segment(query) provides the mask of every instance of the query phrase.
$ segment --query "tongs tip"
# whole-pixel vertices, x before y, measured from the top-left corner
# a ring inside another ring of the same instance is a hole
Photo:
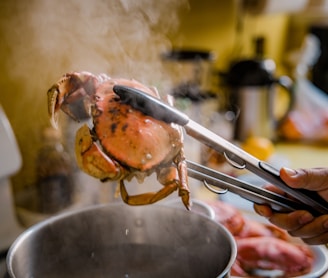
[[[113,90],[116,94],[120,96],[122,102],[126,103],[130,105],[134,108],[158,120],[163,121],[167,123],[175,123],[184,126],[189,122],[189,117],[183,113],[168,104],[165,103],[159,99],[149,94],[138,89],[126,86],[118,85],[113,86]]]

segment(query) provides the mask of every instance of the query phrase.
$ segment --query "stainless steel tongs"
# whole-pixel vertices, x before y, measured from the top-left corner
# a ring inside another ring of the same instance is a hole
[[[187,134],[211,148],[224,155],[230,164],[239,169],[246,169],[250,171],[289,194],[293,199],[288,198],[242,181],[190,161],[187,161],[188,169],[188,175],[193,178],[203,181],[208,188],[213,191],[210,185],[228,190],[246,199],[258,204],[266,204],[271,206],[274,210],[287,212],[302,209],[310,211],[313,215],[328,214],[328,203],[315,192],[302,189],[293,189],[284,183],[280,177],[279,170],[266,162],[258,159],[189,118],[188,116],[175,108],[148,94],[140,90],[125,86],[115,85],[113,89],[115,93],[119,95],[122,101],[150,116],[168,123],[175,123],[184,127]]]

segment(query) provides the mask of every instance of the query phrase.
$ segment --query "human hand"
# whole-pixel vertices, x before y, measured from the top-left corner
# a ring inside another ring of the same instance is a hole
[[[314,245],[317,244],[323,244],[328,243],[328,214],[315,217],[310,213],[308,211],[300,210],[289,213],[279,213],[272,211],[270,207],[262,205],[255,205],[254,206],[255,211],[260,215],[265,217],[272,223],[288,231],[290,235],[301,238],[305,243]],[[328,205],[328,168],[320,168],[300,169],[294,170],[286,168],[282,168],[280,171],[280,175],[283,181],[289,186],[293,188],[301,188],[317,192],[323,199],[327,201],[327,207]],[[271,185],[265,188],[282,195],[286,195],[283,191]]]

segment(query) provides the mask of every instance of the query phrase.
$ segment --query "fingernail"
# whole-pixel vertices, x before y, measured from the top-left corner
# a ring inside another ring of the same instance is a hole
[[[305,213],[299,217],[299,221],[298,222],[302,225],[306,224],[312,221],[315,218],[309,213]],[[328,226],[328,221],[327,224]]]
[[[296,170],[284,167],[284,171],[290,176],[294,176],[298,174],[298,172]]]

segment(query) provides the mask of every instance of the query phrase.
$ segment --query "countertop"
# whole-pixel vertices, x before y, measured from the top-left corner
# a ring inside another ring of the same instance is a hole
[[[328,167],[328,143],[326,146],[322,145],[311,144],[289,143],[280,142],[275,145],[276,149],[275,153],[277,157],[280,157],[290,165],[287,166],[294,168],[299,168],[322,167]]]

